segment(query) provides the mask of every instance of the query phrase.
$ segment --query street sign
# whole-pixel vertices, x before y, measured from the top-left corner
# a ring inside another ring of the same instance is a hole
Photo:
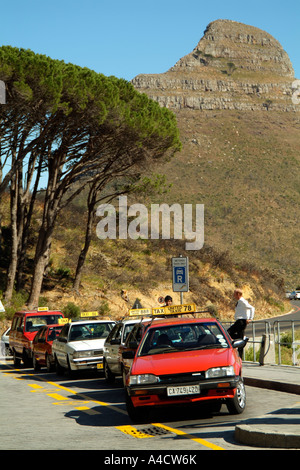
[[[188,258],[186,257],[180,257],[176,258],[174,256],[172,259],[172,264],[173,286],[173,291],[176,292],[188,292],[189,290],[189,277]]]

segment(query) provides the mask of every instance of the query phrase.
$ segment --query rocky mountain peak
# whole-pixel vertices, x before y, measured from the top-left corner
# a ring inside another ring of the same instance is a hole
[[[155,74],[139,75],[132,80],[135,88],[147,94],[163,106],[176,109],[186,108],[201,109],[278,109],[288,111],[297,110],[292,101],[294,72],[290,59],[278,41],[269,34],[258,28],[229,20],[216,20],[208,25],[203,36],[193,51],[182,58],[164,74]]]

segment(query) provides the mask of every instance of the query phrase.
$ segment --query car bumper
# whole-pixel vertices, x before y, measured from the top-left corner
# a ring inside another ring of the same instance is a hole
[[[93,359],[85,358],[79,358],[77,359],[72,359],[70,362],[70,366],[72,370],[76,371],[81,370],[92,369],[96,369],[102,371],[103,369],[103,358],[96,358],[98,359],[92,358]]]
[[[132,403],[135,407],[139,406],[164,405],[180,403],[190,403],[216,399],[233,398],[235,394],[235,390],[239,380],[239,376],[232,377],[229,377],[202,381],[195,383],[196,382],[184,383],[175,383],[170,386],[161,384],[137,386],[128,386],[126,387],[128,395],[131,397]],[[168,396],[168,387],[181,389],[195,386],[196,385],[200,385],[200,392],[198,393]]]

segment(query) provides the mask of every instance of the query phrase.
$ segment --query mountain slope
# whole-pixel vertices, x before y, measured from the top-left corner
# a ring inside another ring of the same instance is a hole
[[[300,122],[299,106],[292,101],[294,74],[292,66],[286,53],[278,42],[267,33],[254,27],[226,20],[217,20],[208,26],[202,38],[192,52],[180,60],[167,73],[155,75],[139,75],[132,81],[135,87],[174,111],[177,117],[183,145],[183,151],[168,164],[161,167],[160,171],[168,175],[168,181],[174,184],[164,202],[200,203],[205,205],[205,240],[208,244],[230,252],[238,262],[256,263],[264,267],[274,268],[286,277],[287,286],[292,288],[299,280],[300,233],[298,221],[300,217]]]

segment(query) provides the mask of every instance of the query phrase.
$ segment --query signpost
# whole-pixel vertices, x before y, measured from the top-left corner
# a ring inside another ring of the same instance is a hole
[[[172,260],[172,267],[173,289],[174,292],[180,292],[181,300],[181,304],[183,304],[183,292],[189,292],[189,273],[188,258],[181,256],[177,258],[173,257]]]

